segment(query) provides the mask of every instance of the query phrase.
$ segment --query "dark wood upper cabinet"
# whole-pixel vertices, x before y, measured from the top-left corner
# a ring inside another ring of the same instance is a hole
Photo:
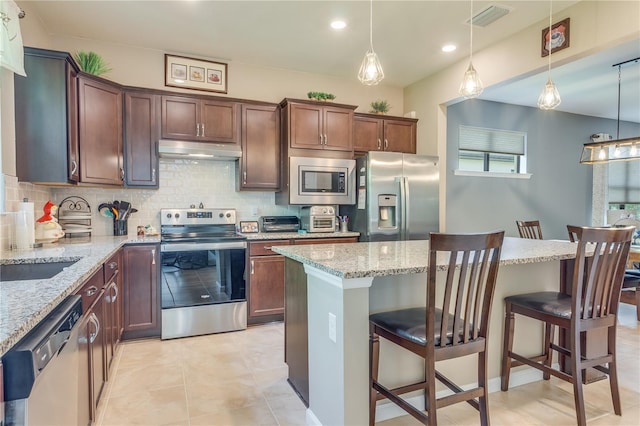
[[[333,104],[335,105],[321,105],[315,102],[285,99],[281,104],[285,115],[285,136],[290,148],[298,148],[319,150],[352,151],[353,147],[353,119],[355,106]]]
[[[264,105],[242,104],[242,154],[239,167],[238,190],[278,190],[280,186],[280,113],[278,105]]]
[[[123,186],[124,177],[122,127],[122,94],[119,86],[106,80],[81,73],[78,78],[79,118],[80,152],[80,182],[87,183]]]
[[[237,102],[181,96],[162,96],[161,103],[162,115],[161,138],[183,140],[190,140],[204,142],[233,143],[240,143],[240,108],[241,104]]]
[[[354,115],[354,125],[353,129],[354,139],[354,151],[358,152],[375,151],[385,151],[409,153],[416,153],[417,119],[398,117],[381,117],[371,114],[366,114],[358,113]]]
[[[68,53],[24,47],[24,62],[27,78],[16,74],[14,78],[15,106],[16,158],[17,178],[21,181],[50,184],[65,184],[77,182],[79,177],[78,119],[77,110],[77,87],[76,82],[77,66]]]
[[[125,155],[125,186],[130,187],[146,187],[159,188],[158,171],[159,164],[157,152],[157,147],[160,131],[160,95],[134,91],[125,91],[125,131],[124,135]]]

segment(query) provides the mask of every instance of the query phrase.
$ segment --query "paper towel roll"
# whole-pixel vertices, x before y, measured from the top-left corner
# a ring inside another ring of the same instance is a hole
[[[23,211],[19,211],[12,214],[14,215],[15,233],[14,241],[15,243],[14,248],[18,250],[25,250],[30,247],[28,237],[29,237],[28,226],[28,216],[27,212]]]
[[[28,202],[26,198],[23,202],[19,203],[19,211],[25,213],[26,229],[26,237],[28,245],[33,246],[35,242],[35,225],[34,206],[34,202]]]

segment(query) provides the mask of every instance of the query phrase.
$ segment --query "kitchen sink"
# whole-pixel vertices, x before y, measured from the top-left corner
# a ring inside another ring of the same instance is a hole
[[[65,268],[72,265],[78,261],[74,260],[72,261],[66,261],[43,263],[4,264],[0,266],[0,281],[9,281],[32,280],[45,279],[50,278],[58,274]]]

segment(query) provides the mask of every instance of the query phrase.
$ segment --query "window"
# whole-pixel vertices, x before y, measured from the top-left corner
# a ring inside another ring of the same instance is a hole
[[[513,131],[490,129],[466,126],[459,126],[458,169],[462,171],[522,174],[526,174],[526,158],[525,154],[526,140],[526,133]]]

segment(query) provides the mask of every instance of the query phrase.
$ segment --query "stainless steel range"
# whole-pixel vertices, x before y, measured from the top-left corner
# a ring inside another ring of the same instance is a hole
[[[236,211],[232,209],[161,209],[162,307],[162,339],[166,339],[246,329],[245,264],[246,239],[236,234]]]

